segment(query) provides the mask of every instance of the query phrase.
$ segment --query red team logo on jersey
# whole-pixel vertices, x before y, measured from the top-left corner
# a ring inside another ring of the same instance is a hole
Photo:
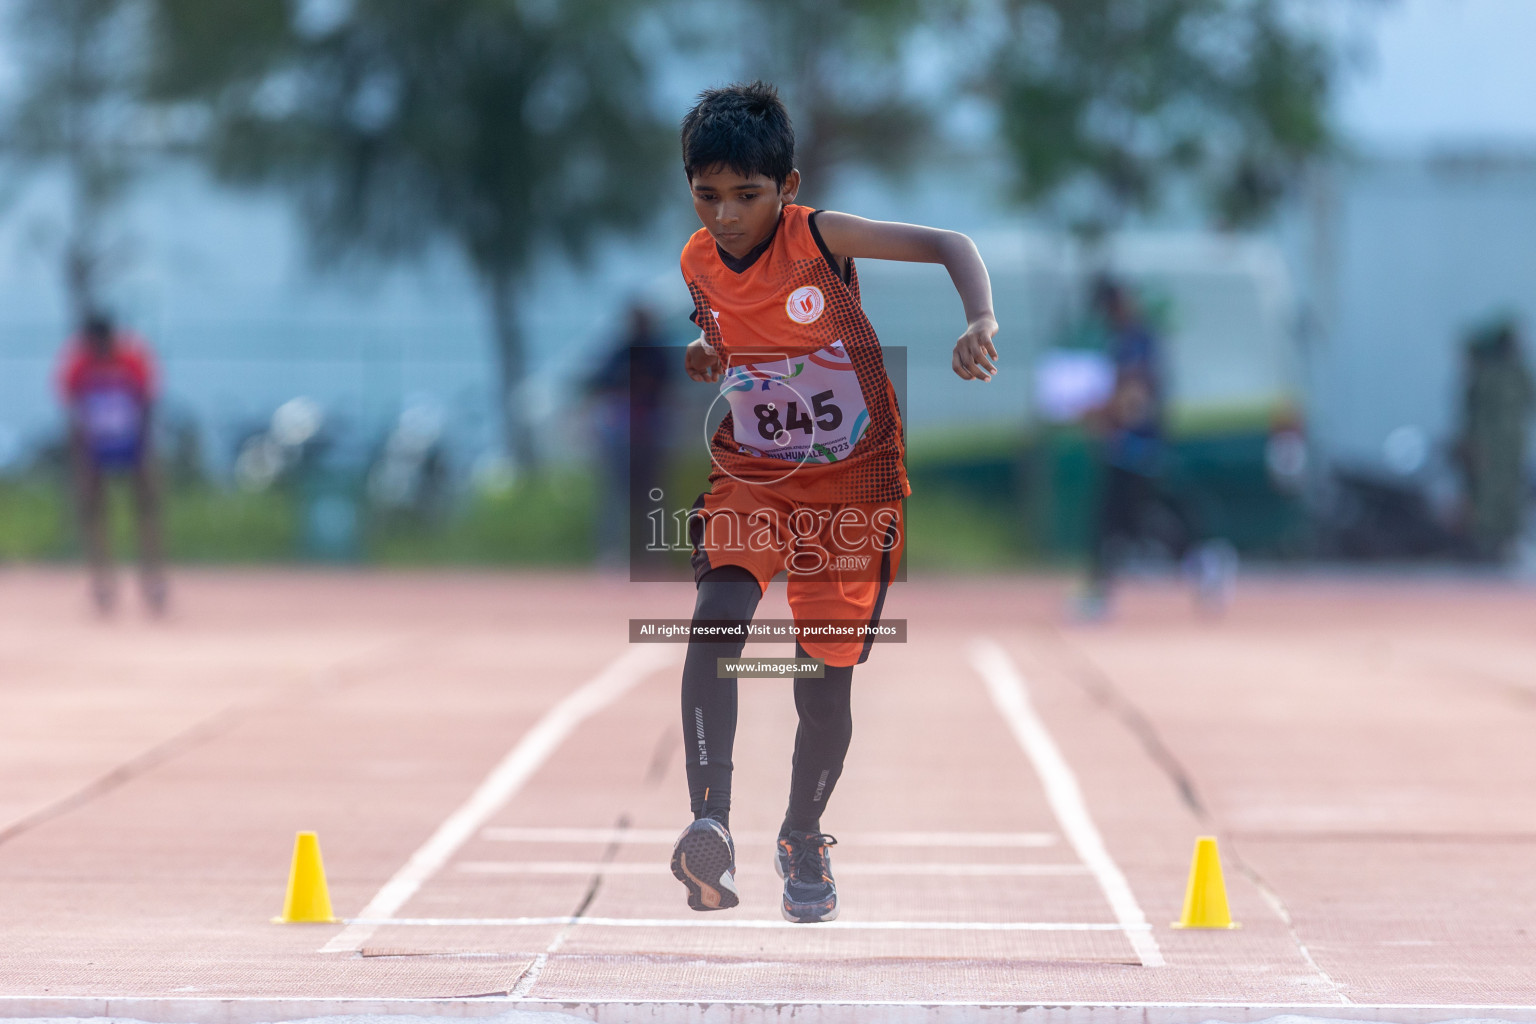
[[[808,324],[817,320],[822,314],[825,302],[823,293],[816,286],[808,285],[798,288],[790,293],[785,306],[788,316],[797,323]]]

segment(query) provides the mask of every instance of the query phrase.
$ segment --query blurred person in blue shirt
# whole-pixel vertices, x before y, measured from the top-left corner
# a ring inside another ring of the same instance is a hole
[[[1170,497],[1161,483],[1167,457],[1165,429],[1166,393],[1160,340],[1147,323],[1130,291],[1119,281],[1103,275],[1092,284],[1092,306],[1108,333],[1108,355],[1114,371],[1113,387],[1107,400],[1089,415],[1089,423],[1101,433],[1102,484],[1091,542],[1089,577],[1077,610],[1082,618],[1097,619],[1107,614],[1112,581],[1127,549],[1145,541],[1160,545],[1192,575],[1200,603],[1215,609],[1226,604],[1235,568],[1235,553],[1224,540],[1196,544],[1196,527],[1179,503]]]
[[[654,311],[642,301],[634,300],[627,309],[625,327],[604,362],[586,380],[585,391],[594,404],[595,426],[603,470],[601,477],[604,488],[596,520],[599,563],[612,568],[625,564],[629,544],[644,534],[644,510],[651,491],[666,486],[666,412],[670,378],[676,368],[677,352],[667,348]]]

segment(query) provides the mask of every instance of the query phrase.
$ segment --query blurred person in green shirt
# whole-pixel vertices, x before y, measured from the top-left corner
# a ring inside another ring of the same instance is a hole
[[[1506,560],[1522,529],[1527,501],[1527,431],[1536,395],[1514,323],[1505,320],[1476,333],[1467,341],[1461,435],[1458,451],[1467,489],[1469,540],[1474,557],[1489,561]]]

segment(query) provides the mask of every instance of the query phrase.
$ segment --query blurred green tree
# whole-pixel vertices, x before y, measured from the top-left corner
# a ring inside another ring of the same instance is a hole
[[[1337,63],[1327,41],[1278,0],[999,0],[1003,40],[978,87],[997,100],[1002,140],[1015,161],[1018,198],[1033,205],[1056,200],[1078,228],[1090,233],[1116,228],[1128,213],[1155,208],[1172,182],[1183,180],[1199,187],[1217,223],[1227,228],[1249,225],[1268,214],[1308,161],[1332,146],[1326,106]]]
[[[639,227],[651,218],[672,146],[667,128],[650,107],[649,69],[639,52],[634,24],[647,5],[627,0],[153,0],[152,96],[188,105],[206,118],[206,152],[221,178],[242,185],[284,187],[296,198],[320,265],[355,256],[384,261],[419,256],[440,242],[456,247],[479,277],[493,329],[507,452],[525,469],[539,464],[528,415],[527,360],[518,312],[530,270],[553,255],[585,256],[605,231]]]
[[[143,6],[135,0],[23,0],[7,11],[7,36],[24,44],[12,48],[19,65],[17,96],[0,117],[0,150],[21,176],[45,168],[62,168],[67,185],[67,212],[58,237],[66,299],[75,320],[102,307],[110,275],[124,260],[126,247],[112,220],[146,151],[156,142],[140,101]]]
[[[805,182],[803,194],[825,196],[838,171],[859,164],[897,173],[909,167],[934,137],[935,110],[910,87],[904,53],[919,25],[942,26],[952,22],[961,9],[960,0],[738,0],[737,16],[730,18],[745,76],[776,83],[795,118],[796,162]],[[731,9],[715,0],[713,15],[696,39],[686,32],[682,38],[695,45],[718,46],[719,11]]]

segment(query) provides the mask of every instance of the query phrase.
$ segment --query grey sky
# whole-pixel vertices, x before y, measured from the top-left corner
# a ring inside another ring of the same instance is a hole
[[[1367,43],[1368,61],[1350,78],[1341,94],[1339,112],[1344,130],[1363,144],[1412,149],[1441,143],[1536,142],[1536,62],[1531,59],[1531,47],[1536,38],[1536,0],[1384,0],[1354,21]]]
[[[1367,61],[1349,77],[1339,99],[1339,115],[1345,132],[1364,144],[1409,149],[1450,142],[1536,142],[1536,61],[1530,58],[1531,41],[1536,40],[1536,0],[1378,0],[1349,8],[1356,12],[1345,31],[1366,43]],[[15,86],[16,64],[10,45],[0,36],[0,94]],[[8,16],[15,9],[12,0],[0,0],[0,16]]]

